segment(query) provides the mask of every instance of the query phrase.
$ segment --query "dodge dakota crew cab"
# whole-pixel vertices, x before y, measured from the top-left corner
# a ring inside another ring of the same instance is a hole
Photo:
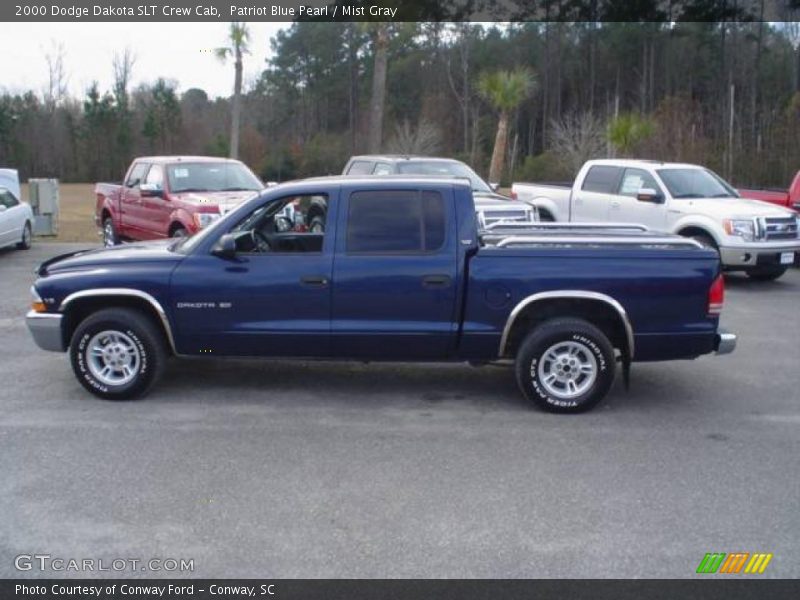
[[[794,261],[795,252],[800,251],[800,242],[797,212],[762,202],[744,199],[725,181],[709,170],[695,165],[635,160],[592,160],[583,166],[573,184],[565,186],[515,183],[512,188],[519,198],[536,204],[542,216],[556,221],[641,223],[652,229],[670,232],[695,239],[719,252],[724,269],[744,271],[753,279],[770,280],[779,278]]]
[[[100,230],[105,246],[113,246],[124,240],[145,240],[192,235],[244,200],[256,195],[264,186],[244,164],[235,160],[206,157],[180,156],[138,157],[130,165],[122,184],[97,183],[95,188],[96,202],[95,221]]]
[[[652,233],[636,226],[605,231],[596,227],[509,224],[478,230],[471,188],[464,180],[391,177],[306,179],[276,186],[242,204],[191,238],[131,244],[58,256],[40,265],[27,322],[36,343],[45,350],[67,351],[77,380],[91,393],[110,400],[140,397],[159,377],[169,356],[214,357],[274,357],[403,361],[513,361],[520,390],[533,402],[551,411],[575,412],[591,408],[609,392],[619,361],[626,375],[630,362],[697,358],[702,354],[733,351],[735,335],[717,330],[724,290],[717,253],[690,239]],[[326,225],[320,233],[286,222],[285,207],[290,204],[302,213],[321,197],[327,202]]]

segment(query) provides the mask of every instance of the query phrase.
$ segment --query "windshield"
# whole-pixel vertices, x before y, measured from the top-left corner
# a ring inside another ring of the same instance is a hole
[[[169,165],[166,170],[171,193],[191,192],[250,191],[260,191],[264,186],[255,175],[243,164],[234,162],[202,162],[198,163],[182,163]]]
[[[734,189],[721,178],[709,170],[697,168],[658,169],[659,175],[674,199],[703,198],[722,198],[739,197]]]
[[[488,184],[481,179],[471,168],[464,164],[459,162],[439,161],[426,161],[412,160],[398,163],[398,171],[403,174],[426,175],[449,177],[464,178],[469,179],[473,192],[493,193]]]

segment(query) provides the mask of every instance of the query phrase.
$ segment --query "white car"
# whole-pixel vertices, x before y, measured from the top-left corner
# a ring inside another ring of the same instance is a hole
[[[9,169],[0,169],[0,248],[15,245],[21,249],[28,249],[31,245],[34,216],[30,205],[19,200],[20,189],[16,170]]]
[[[800,217],[793,211],[764,202],[741,198],[735,189],[712,171],[697,165],[639,160],[589,160],[581,169],[572,185],[554,185],[515,183],[512,188],[517,197],[536,206],[542,220],[642,224],[653,230],[669,232],[693,238],[703,244],[718,250],[724,269],[743,271],[754,279],[769,280],[779,278],[794,261],[796,252],[800,251]]]

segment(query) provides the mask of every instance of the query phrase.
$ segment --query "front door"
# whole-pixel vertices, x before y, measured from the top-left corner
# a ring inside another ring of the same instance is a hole
[[[143,237],[150,239],[157,239],[169,236],[169,218],[171,213],[170,202],[165,198],[164,183],[164,169],[162,165],[153,164],[147,172],[144,183],[155,185],[159,189],[160,193],[140,194],[140,215],[142,219],[141,224],[144,231]]]
[[[419,185],[403,189],[367,191],[342,188],[340,209],[337,221],[337,249],[333,275],[332,335],[334,356],[342,358],[405,359],[441,359],[447,356],[456,333],[455,306],[457,279],[454,204],[452,188],[431,186],[424,190]]]
[[[610,200],[609,221],[641,224],[655,230],[664,230],[666,226],[666,213],[664,193],[651,174],[642,169],[634,168],[626,168],[621,179],[618,191]],[[660,201],[641,201],[637,199],[638,191],[644,188],[654,189],[660,196]]]
[[[240,238],[239,250],[234,258],[224,259],[209,253],[189,255],[177,268],[172,279],[172,310],[179,333],[177,343],[179,353],[193,355],[300,357],[330,357],[331,282],[333,265],[333,236],[329,233],[311,233],[305,220],[305,213],[311,204],[311,196],[294,195],[262,204],[230,230]],[[314,194],[314,201],[328,203],[327,215],[332,219],[335,214],[335,198]]]

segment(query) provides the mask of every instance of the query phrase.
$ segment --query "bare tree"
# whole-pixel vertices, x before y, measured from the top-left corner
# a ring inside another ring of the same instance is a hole
[[[51,41],[51,49],[45,54],[48,70],[48,83],[45,93],[45,102],[48,108],[51,112],[60,104],[67,95],[68,77],[66,73],[64,64],[65,52],[63,43]]]
[[[568,113],[563,119],[551,121],[551,146],[554,152],[567,163],[570,170],[576,173],[587,160],[606,156],[607,147],[605,126],[600,120],[589,112],[579,113]]]
[[[372,153],[380,152],[383,139],[383,124],[385,108],[386,85],[388,64],[388,54],[391,37],[390,23],[371,23],[369,26],[373,40],[374,58],[373,77],[369,113],[368,150]]]
[[[389,152],[401,154],[418,154],[427,155],[436,154],[441,151],[442,143],[441,130],[433,123],[424,119],[419,121],[414,128],[408,120],[396,126],[395,133],[388,145]]]

